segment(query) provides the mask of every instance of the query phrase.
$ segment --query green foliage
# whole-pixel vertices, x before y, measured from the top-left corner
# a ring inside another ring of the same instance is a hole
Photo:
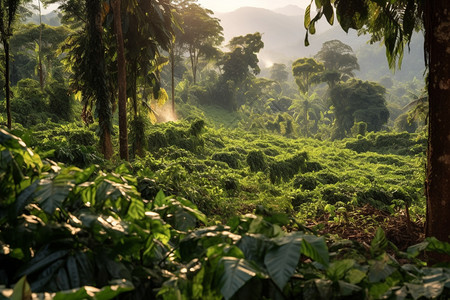
[[[0,165],[1,187],[0,241],[2,262],[0,270],[9,276],[7,285],[22,277],[14,292],[1,287],[0,292],[20,298],[22,293],[55,292],[54,298],[139,299],[144,295],[169,299],[179,296],[187,299],[278,298],[298,299],[325,298],[391,299],[448,297],[450,291],[447,286],[450,270],[446,267],[426,267],[417,258],[423,250],[450,254],[450,246],[433,238],[428,239],[402,253],[394,248],[395,255],[411,260],[411,264],[401,265],[393,256],[386,253],[391,244],[381,230],[377,231],[368,251],[355,243],[320,237],[297,230],[297,225],[287,215],[258,206],[256,212],[260,215],[231,216],[226,224],[199,228],[200,223],[208,226],[210,221],[196,206],[182,197],[166,196],[160,189],[167,184],[162,177],[168,170],[164,168],[154,172],[141,168],[137,179],[123,164],[110,173],[101,171],[94,165],[84,169],[44,163],[19,139],[4,131],[0,131],[0,149],[3,158]],[[317,175],[318,186],[324,191],[321,198],[342,207],[343,196],[350,197],[351,181],[357,180],[346,173],[348,184],[343,184],[331,170],[350,157],[351,153],[341,147],[328,154],[327,160],[334,154],[335,165],[327,164],[328,168],[308,175],[312,178]],[[374,187],[358,194],[358,200],[371,199],[388,203],[390,199],[412,199],[407,188],[387,191]],[[201,178],[203,167],[178,159],[196,175],[189,178],[183,167],[173,165],[168,177],[181,185],[184,175],[192,188],[194,178]],[[285,147],[298,144],[294,141],[287,142],[273,136],[265,142],[245,136],[247,143]],[[306,153],[298,153],[290,158],[277,160],[304,171]],[[320,188],[299,193],[309,207],[318,203],[311,202]],[[308,140],[302,140],[304,147],[308,149],[310,159],[316,159],[315,144]],[[207,130],[202,134],[207,142],[214,138],[214,134]],[[249,183],[241,179],[239,190],[249,190]],[[210,172],[205,184],[225,168]],[[358,179],[363,187],[365,182],[359,178],[366,173],[363,167],[358,171]],[[146,158],[161,167],[167,162]],[[232,185],[233,177],[228,176],[222,179]],[[257,183],[266,175],[259,171]],[[243,148],[235,147],[234,151],[245,153]],[[353,257],[342,257],[343,253],[352,253]],[[294,229],[287,233],[281,227]]]
[[[250,151],[247,156],[246,161],[249,166],[251,171],[254,172],[262,171],[262,172],[266,170],[267,166],[264,153],[260,151]]]
[[[229,167],[234,169],[238,169],[240,165],[239,161],[239,155],[235,153],[231,153],[224,152],[220,153],[216,153],[210,158],[215,161],[220,161],[226,163]]]
[[[304,169],[306,165],[305,162],[307,159],[307,155],[306,151],[301,153],[298,153],[291,157],[286,159],[274,162],[269,165],[269,176],[272,183],[276,183],[282,180],[287,181],[296,175],[300,170]]]
[[[14,90],[14,97],[11,103],[11,108],[14,120],[14,121],[19,123],[26,127],[30,127],[37,124],[46,122],[52,115],[49,113],[50,107],[44,93],[42,92],[38,81],[31,79],[23,79],[18,82]]]
[[[307,93],[311,85],[314,81],[314,77],[321,73],[324,69],[324,65],[312,58],[300,58],[293,62],[292,67],[292,71],[299,89],[303,93]]]
[[[425,153],[427,141],[425,137],[416,134],[400,133],[388,133],[384,134],[370,134],[366,137],[359,137],[356,139],[349,139],[344,146],[359,153],[371,151],[372,152],[376,152],[384,154],[393,153],[391,154],[410,155],[416,155]]]
[[[309,45],[308,34],[315,34],[316,30],[315,25],[325,14],[328,23],[332,25],[336,17],[342,29],[346,32],[351,28],[367,34],[371,35],[370,43],[379,42],[384,43],[390,68],[395,68],[397,60],[400,67],[405,47],[410,43],[413,31],[420,29],[423,21],[422,16],[424,8],[424,3],[410,0],[406,1],[366,1],[362,3],[358,1],[341,1],[319,0],[315,2],[317,8],[315,17],[311,18],[311,4],[307,7],[304,19],[304,25],[307,32],[305,40],[305,46]]]
[[[323,43],[321,50],[315,55],[315,58],[322,62],[323,62],[325,69],[329,71],[336,71],[341,74],[349,76],[354,78],[354,70],[359,70],[359,65],[357,61],[357,58],[353,52],[352,48],[338,40],[332,40]]]
[[[189,129],[178,129],[177,126],[171,124],[167,124],[164,132],[159,131],[155,129],[151,130],[147,138],[148,140],[148,149],[153,152],[157,151],[162,148],[169,146],[175,146],[179,148],[187,150],[195,153],[201,151],[204,145],[204,140],[200,134],[203,127],[202,120],[198,120],[193,123]]]
[[[389,114],[384,97],[385,89],[377,84],[370,82],[364,82],[360,80],[350,80],[335,86],[330,91],[330,96],[334,109],[336,119],[335,121],[333,138],[342,138],[348,135],[355,122],[363,122],[367,123],[367,131],[379,131],[389,118]]]

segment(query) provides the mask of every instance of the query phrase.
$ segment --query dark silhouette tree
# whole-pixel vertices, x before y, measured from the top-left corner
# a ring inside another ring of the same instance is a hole
[[[117,55],[118,85],[119,89],[118,94],[119,135],[120,158],[127,161],[129,160],[128,145],[127,109],[127,100],[126,65],[124,43],[122,28],[121,13],[122,0],[115,0],[111,2],[114,19],[114,28],[117,46]]]
[[[11,108],[10,65],[10,39],[13,35],[14,23],[17,17],[18,13],[19,6],[26,1],[22,0],[0,0],[0,41],[3,47],[4,53],[4,60],[5,66],[4,70],[5,86],[6,110],[7,116],[7,126],[10,130],[12,126],[11,113]]]

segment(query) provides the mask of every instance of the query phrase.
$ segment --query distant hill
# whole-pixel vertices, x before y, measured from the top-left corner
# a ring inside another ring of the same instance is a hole
[[[52,26],[61,26],[60,17],[57,12],[53,11],[52,12],[45,14],[42,15],[42,23],[45,24]],[[26,22],[32,23],[39,24],[39,15],[35,14],[34,13],[31,17],[26,20]]]
[[[285,15],[290,16],[297,16],[304,15],[305,11],[305,10],[295,5],[287,5],[287,6],[275,9],[274,12]]]
[[[323,43],[330,40],[337,39],[351,46],[358,57],[361,67],[361,71],[358,76],[367,80],[379,80],[382,76],[387,75],[401,81],[410,80],[415,77],[421,78],[424,69],[423,56],[423,39],[419,35],[411,44],[411,55],[405,54],[402,70],[396,71],[395,76],[388,70],[384,47],[376,45],[367,45],[368,36],[358,36],[355,30],[351,31],[347,35],[338,25],[331,27],[323,20],[317,27],[317,34],[309,36],[310,46],[305,48],[304,41],[306,31],[303,26],[304,10],[294,4],[273,10],[251,7],[244,7],[228,13],[218,13],[214,16],[220,19],[224,32],[225,41],[227,42],[233,37],[250,33],[259,32],[263,34],[262,38],[265,46],[259,54],[260,62],[262,68],[269,66],[275,62],[289,64],[296,59],[302,57],[310,57],[316,54],[321,48]]]

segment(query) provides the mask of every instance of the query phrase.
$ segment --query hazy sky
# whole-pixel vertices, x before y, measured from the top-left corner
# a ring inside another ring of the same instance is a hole
[[[210,9],[216,12],[227,12],[235,10],[241,7],[251,6],[252,7],[258,7],[270,9],[274,9],[283,7],[292,4],[304,8],[310,3],[310,0],[198,0],[198,2],[202,7]],[[44,14],[49,12],[57,7],[57,5],[52,5],[46,9],[43,9]]]
[[[310,0],[198,0],[198,2],[202,7],[210,9],[216,12],[227,12],[235,10],[241,7],[249,6],[254,7],[258,7],[272,9],[283,7],[291,4],[299,6],[305,8],[310,2]]]

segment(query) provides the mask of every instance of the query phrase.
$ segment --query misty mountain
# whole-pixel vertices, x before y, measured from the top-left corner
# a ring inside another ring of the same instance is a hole
[[[251,7],[243,7],[231,12],[214,14],[219,19],[224,30],[225,43],[236,36],[257,32],[262,33],[262,38],[265,45],[258,56],[262,68],[270,66],[274,62],[289,64],[297,58],[314,56],[321,48],[323,43],[327,41],[337,39],[351,46],[358,57],[361,70],[357,75],[363,79],[377,81],[383,76],[390,76],[399,80],[409,80],[415,77],[422,78],[424,69],[423,54],[423,36],[417,35],[411,43],[411,54],[405,53],[402,70],[397,70],[394,74],[389,70],[384,47],[377,45],[368,45],[369,36],[358,36],[356,31],[350,30],[348,34],[343,31],[339,25],[331,26],[323,20],[317,26],[317,34],[309,36],[310,46],[305,47],[304,42],[306,31],[303,26],[304,10],[294,4],[285,7],[273,10]]]
[[[60,26],[61,24],[60,16],[56,11],[52,11],[52,12],[45,14],[42,15],[42,23],[45,24],[52,26]],[[39,24],[39,16],[38,14],[34,14],[25,21],[36,24]]]

